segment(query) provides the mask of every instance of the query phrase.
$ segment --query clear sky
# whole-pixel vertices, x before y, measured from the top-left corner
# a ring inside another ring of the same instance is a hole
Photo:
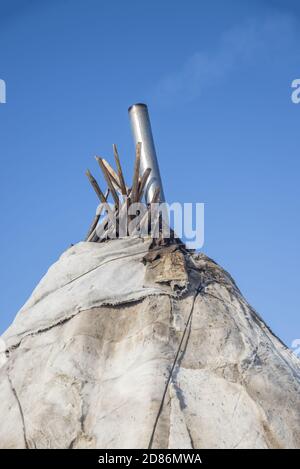
[[[117,143],[127,176],[132,174],[134,149],[126,109],[134,102],[146,102],[149,106],[167,201],[205,202],[205,244],[203,250],[232,274],[246,298],[287,345],[300,336],[299,253],[300,231],[299,137],[300,127],[300,106],[291,102],[291,82],[300,76],[300,5],[298,1],[192,0],[111,1],[93,0],[0,0],[0,76],[7,84],[7,104],[0,104],[1,212],[0,248],[1,261],[0,332],[6,328],[47,269],[69,245],[83,239],[94,212],[96,200],[84,174],[87,167],[96,173],[95,153],[112,159],[112,143]]]

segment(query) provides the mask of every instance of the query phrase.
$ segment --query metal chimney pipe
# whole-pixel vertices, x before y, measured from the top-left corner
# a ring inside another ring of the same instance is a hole
[[[148,182],[145,188],[145,194],[146,202],[150,203],[154,194],[156,187],[160,187],[160,202],[165,202],[164,193],[155,149],[150,120],[147,106],[142,103],[138,103],[129,107],[128,111],[132,130],[135,144],[141,141],[141,154],[140,175],[142,175],[147,168],[151,168],[151,171]]]

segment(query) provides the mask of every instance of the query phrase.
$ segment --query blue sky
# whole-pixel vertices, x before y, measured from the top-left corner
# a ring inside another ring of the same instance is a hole
[[[83,239],[94,212],[96,201],[84,174],[87,167],[96,173],[95,153],[112,158],[112,143],[117,143],[127,177],[132,173],[134,151],[127,115],[128,105],[142,101],[149,105],[167,201],[205,202],[205,244],[203,250],[231,273],[248,300],[277,334],[290,346],[293,339],[300,338],[299,253],[300,228],[299,141],[300,106],[291,102],[291,82],[300,76],[300,9],[298,1],[206,1],[194,0],[134,1],[54,0],[48,1],[0,0],[0,76],[7,84],[7,104],[0,104],[0,191],[1,215],[0,248],[1,261],[0,332],[6,328],[47,269],[69,245]]]

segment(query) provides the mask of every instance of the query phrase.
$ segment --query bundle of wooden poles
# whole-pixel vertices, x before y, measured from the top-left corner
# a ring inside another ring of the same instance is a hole
[[[95,156],[107,184],[107,190],[103,192],[95,178],[88,169],[86,174],[100,202],[95,216],[90,226],[85,240],[89,242],[103,242],[110,238],[110,235],[113,229],[118,233],[117,227],[112,227],[108,211],[112,210],[116,224],[123,213],[129,210],[130,205],[138,202],[144,204],[146,211],[140,222],[140,228],[145,228],[150,229],[151,224],[150,209],[152,203],[158,203],[160,199],[160,192],[158,188],[155,191],[152,199],[150,203],[143,202],[144,191],[152,169],[147,168],[140,177],[141,142],[136,145],[136,151],[133,176],[131,187],[126,185],[116,145],[113,145],[113,150],[116,166],[116,170],[103,158]],[[163,239],[162,234],[153,242],[156,244],[167,244],[169,241]],[[112,208],[107,207],[110,197],[112,201]],[[138,236],[138,231],[130,234]],[[160,226],[159,232],[163,233]]]

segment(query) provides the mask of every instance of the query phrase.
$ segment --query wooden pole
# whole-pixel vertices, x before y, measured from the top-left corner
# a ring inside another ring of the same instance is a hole
[[[95,178],[94,178],[89,170],[88,171],[87,169],[86,174],[95,192],[99,199],[102,203],[106,203],[106,199],[105,196],[101,190]]]
[[[131,203],[137,202],[138,200],[138,196],[139,176],[140,165],[141,149],[141,142],[138,142],[136,146],[136,157],[135,161],[133,179],[131,195]]]
[[[101,204],[99,211],[95,216],[91,224],[85,239],[85,241],[89,241],[89,239],[95,230],[97,226],[103,210],[104,206],[102,205]],[[109,190],[108,188],[105,194],[105,199],[107,200],[109,194]]]
[[[113,184],[111,177],[102,160],[102,159],[96,156],[96,159],[102,171],[110,190],[115,203],[117,206],[119,203],[119,198]]]
[[[139,187],[138,201],[140,201],[143,195],[143,192],[146,184],[148,180],[149,176],[151,172],[151,168],[147,168],[144,172],[140,182]]]
[[[127,189],[124,178],[120,161],[119,156],[116,145],[114,143],[113,147],[114,155],[117,167],[118,174],[119,178],[120,185],[122,193],[125,196],[127,196]]]
[[[118,175],[116,173],[109,163],[103,158],[101,158],[103,163],[107,170],[110,175],[112,181],[116,190],[122,194],[121,188],[121,184],[120,184]]]

